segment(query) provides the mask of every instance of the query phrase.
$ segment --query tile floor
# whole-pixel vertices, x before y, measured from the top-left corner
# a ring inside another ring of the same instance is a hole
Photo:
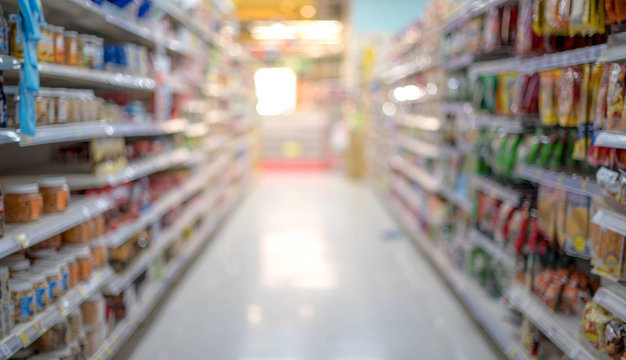
[[[409,241],[397,232],[394,223],[366,184],[354,183],[338,175],[310,173],[306,174],[271,174],[260,177],[246,199],[195,262],[168,298],[128,357],[133,360],[185,359],[254,360],[315,360],[494,359],[498,357],[477,326]]]

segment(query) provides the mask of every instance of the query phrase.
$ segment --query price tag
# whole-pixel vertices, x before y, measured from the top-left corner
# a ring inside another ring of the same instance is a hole
[[[80,286],[78,289],[79,292],[83,298],[84,298],[88,297],[88,293],[87,292],[83,286]]]
[[[16,240],[20,243],[20,245],[24,248],[28,247],[28,242],[26,236],[27,235],[23,233],[16,236]]]
[[[104,278],[100,273],[96,273],[95,277],[99,283],[100,283],[104,282]]]
[[[35,327],[40,333],[43,332],[44,328],[43,327],[40,323],[41,322],[36,321],[34,325],[35,325]]]
[[[508,355],[509,359],[511,359],[515,358],[515,357],[517,353],[517,349],[516,348],[512,348],[514,349],[511,349],[511,351],[509,351]]]
[[[18,337],[22,342],[25,347],[29,345],[30,345],[31,341],[30,340],[24,332],[23,332],[19,334]]]
[[[109,348],[111,347],[106,347],[105,349],[105,353],[110,356],[113,355],[113,351]]]
[[[559,173],[557,177],[557,182],[559,186],[562,186],[563,184],[563,174],[561,173]]]
[[[13,353],[9,348],[7,344],[3,343],[4,344],[0,345],[0,352],[6,356],[8,358],[12,356],[13,354]]]
[[[97,358],[97,360],[104,360],[104,358],[103,357],[99,355]]]
[[[584,179],[581,183],[581,190],[584,192],[588,191],[587,190],[587,184],[588,180],[586,179]]]
[[[535,168],[535,176],[538,178],[542,177],[541,176],[541,169],[539,168]]]

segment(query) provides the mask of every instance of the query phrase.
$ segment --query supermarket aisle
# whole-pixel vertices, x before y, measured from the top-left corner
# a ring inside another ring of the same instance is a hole
[[[476,326],[405,237],[395,236],[393,223],[367,185],[352,183],[336,175],[316,174],[295,175],[271,174],[260,179],[253,191],[219,234],[200,256],[163,307],[129,358],[136,360],[161,359],[357,359],[361,360],[438,359],[489,359],[497,357]]]

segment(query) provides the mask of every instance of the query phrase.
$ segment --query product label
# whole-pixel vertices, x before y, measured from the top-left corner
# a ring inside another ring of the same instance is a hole
[[[64,291],[67,291],[69,288],[69,273],[63,273],[62,276],[62,287]]]
[[[58,289],[58,282],[55,280],[50,280],[52,281],[48,281],[49,289],[49,298],[51,302],[54,302],[56,300],[57,296],[60,291],[60,289]]]
[[[8,54],[9,50],[9,43],[7,30],[6,28],[2,28],[1,30],[0,28],[0,53],[7,54]]]
[[[34,290],[35,296],[35,305],[36,309],[43,309],[45,305],[45,301],[44,300],[45,298],[46,288],[40,288]]]
[[[30,318],[33,314],[33,297],[31,296],[27,296],[19,299],[19,314],[20,318]]]

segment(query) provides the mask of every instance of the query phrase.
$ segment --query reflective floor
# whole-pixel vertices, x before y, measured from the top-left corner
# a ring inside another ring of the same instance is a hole
[[[257,180],[254,188],[210,245],[203,251],[163,306],[129,357],[135,360],[185,359],[312,360],[493,359],[498,358],[473,321],[409,241],[397,232],[395,225],[367,185],[354,183],[339,176],[326,174],[270,174]]]

